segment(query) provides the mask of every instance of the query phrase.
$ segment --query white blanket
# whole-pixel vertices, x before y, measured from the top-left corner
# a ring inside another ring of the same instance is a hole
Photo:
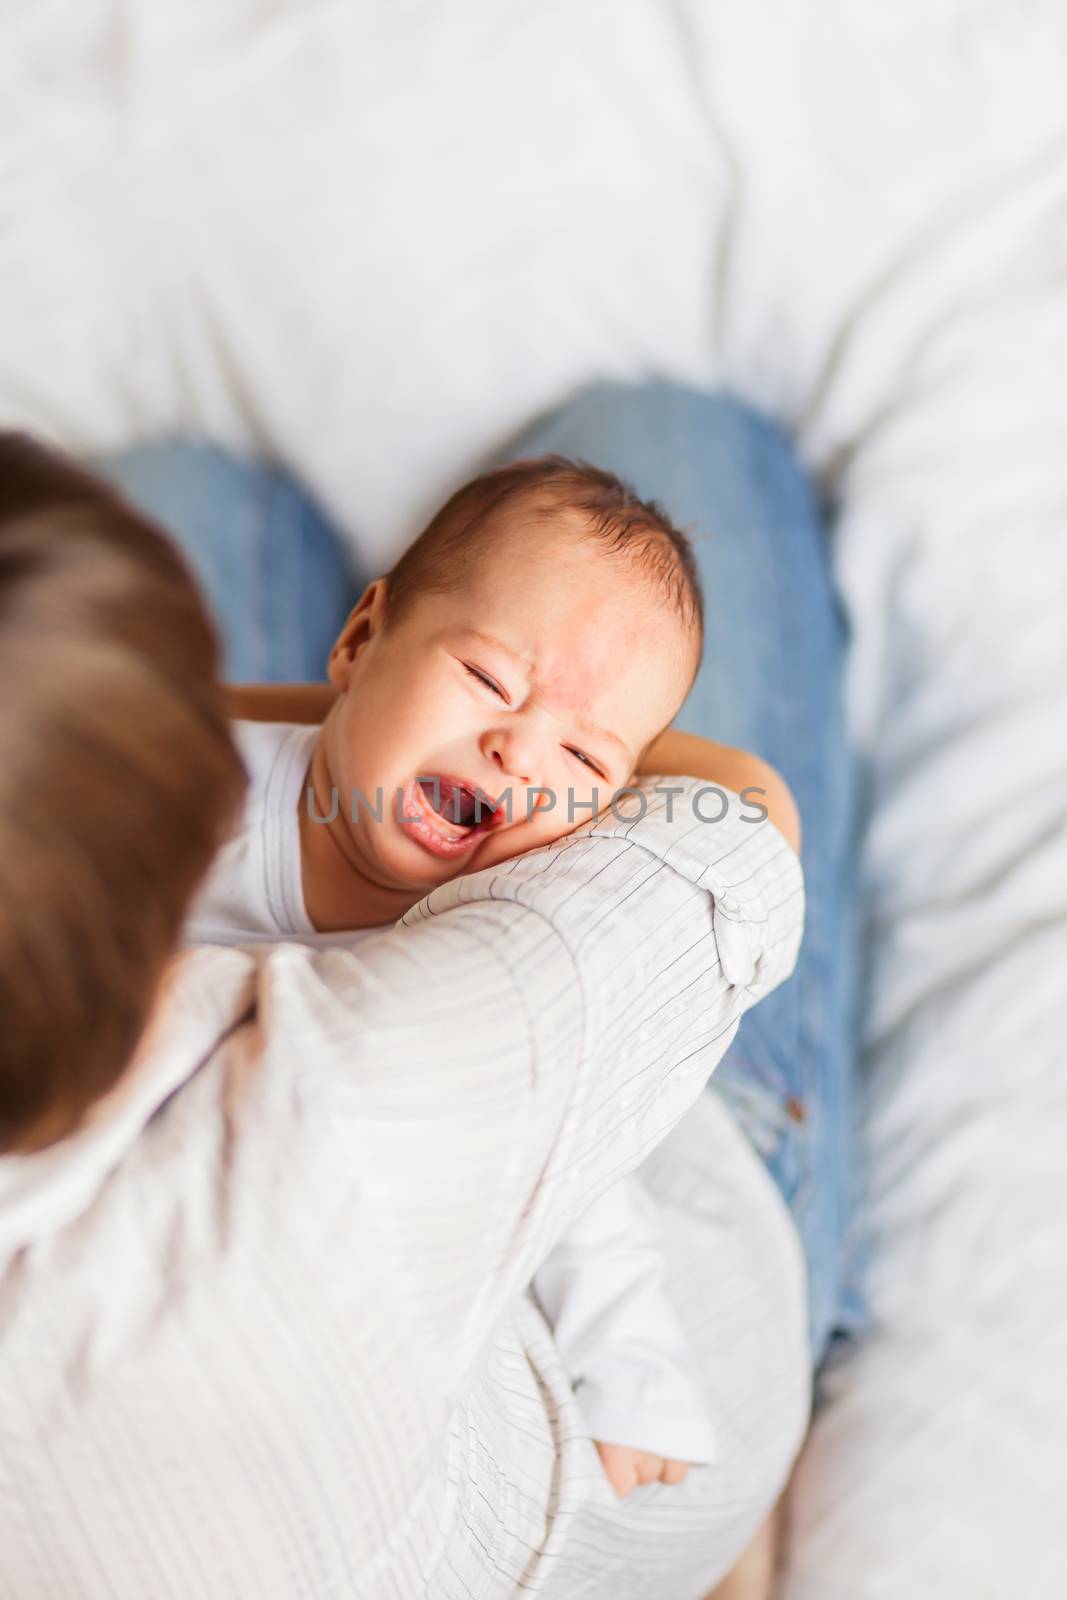
[[[282,457],[312,486],[376,562],[395,554],[429,508],[499,439],[588,379],[651,373],[730,387],[781,415],[841,508],[834,559],[855,632],[849,691],[851,727],[871,765],[871,818],[863,853],[871,959],[865,1025],[875,1335],[837,1370],[798,1476],[788,1600],[1054,1600],[1067,1580],[1067,1211],[1060,1196],[1067,1172],[1067,14],[1060,0],[541,0],[395,0],[378,6],[292,0],[0,1],[0,414],[85,449],[181,430]]]

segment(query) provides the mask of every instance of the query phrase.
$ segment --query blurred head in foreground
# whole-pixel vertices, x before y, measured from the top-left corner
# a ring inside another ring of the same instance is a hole
[[[3,864],[0,925],[0,1151],[37,1148],[67,1134],[124,1072],[142,1034],[189,902],[239,806],[246,779],[228,729],[219,680],[219,647],[195,582],[170,542],[111,491],[71,462],[21,435],[0,433],[0,860]]]

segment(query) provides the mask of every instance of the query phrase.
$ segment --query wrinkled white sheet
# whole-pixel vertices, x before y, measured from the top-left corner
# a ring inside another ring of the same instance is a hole
[[[347,4],[286,0],[0,1],[0,415],[93,450],[181,430],[282,457],[315,489],[375,562],[398,551],[427,509],[496,441],[588,379],[656,373],[732,388],[781,415],[842,507],[834,558],[855,631],[849,714],[873,775],[863,874],[871,943],[865,1030],[875,1335],[837,1370],[797,1478],[789,1600],[1054,1600],[1067,1585],[1067,1049],[1067,14],[1059,0],[665,0]]]

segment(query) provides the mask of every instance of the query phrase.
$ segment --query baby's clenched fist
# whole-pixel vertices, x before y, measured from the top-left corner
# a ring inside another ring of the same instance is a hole
[[[615,1493],[621,1498],[627,1497],[635,1487],[661,1480],[668,1484],[679,1484],[685,1477],[689,1468],[689,1463],[663,1458],[653,1453],[616,1444],[594,1441],[606,1475]]]

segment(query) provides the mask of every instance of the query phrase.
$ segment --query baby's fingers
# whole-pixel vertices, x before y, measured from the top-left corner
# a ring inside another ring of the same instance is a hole
[[[642,1486],[659,1480],[664,1476],[664,1469],[667,1464],[663,1458],[650,1452],[639,1451],[634,1454],[634,1460],[638,1481]]]
[[[688,1473],[689,1463],[666,1459],[652,1453],[610,1443],[596,1441],[596,1447],[610,1484],[619,1498],[626,1498],[638,1484],[642,1486],[660,1481],[672,1486],[682,1482]]]
[[[596,1441],[596,1447],[609,1482],[616,1495],[620,1498],[626,1498],[637,1485],[639,1481],[636,1459],[637,1453],[627,1447]]]

